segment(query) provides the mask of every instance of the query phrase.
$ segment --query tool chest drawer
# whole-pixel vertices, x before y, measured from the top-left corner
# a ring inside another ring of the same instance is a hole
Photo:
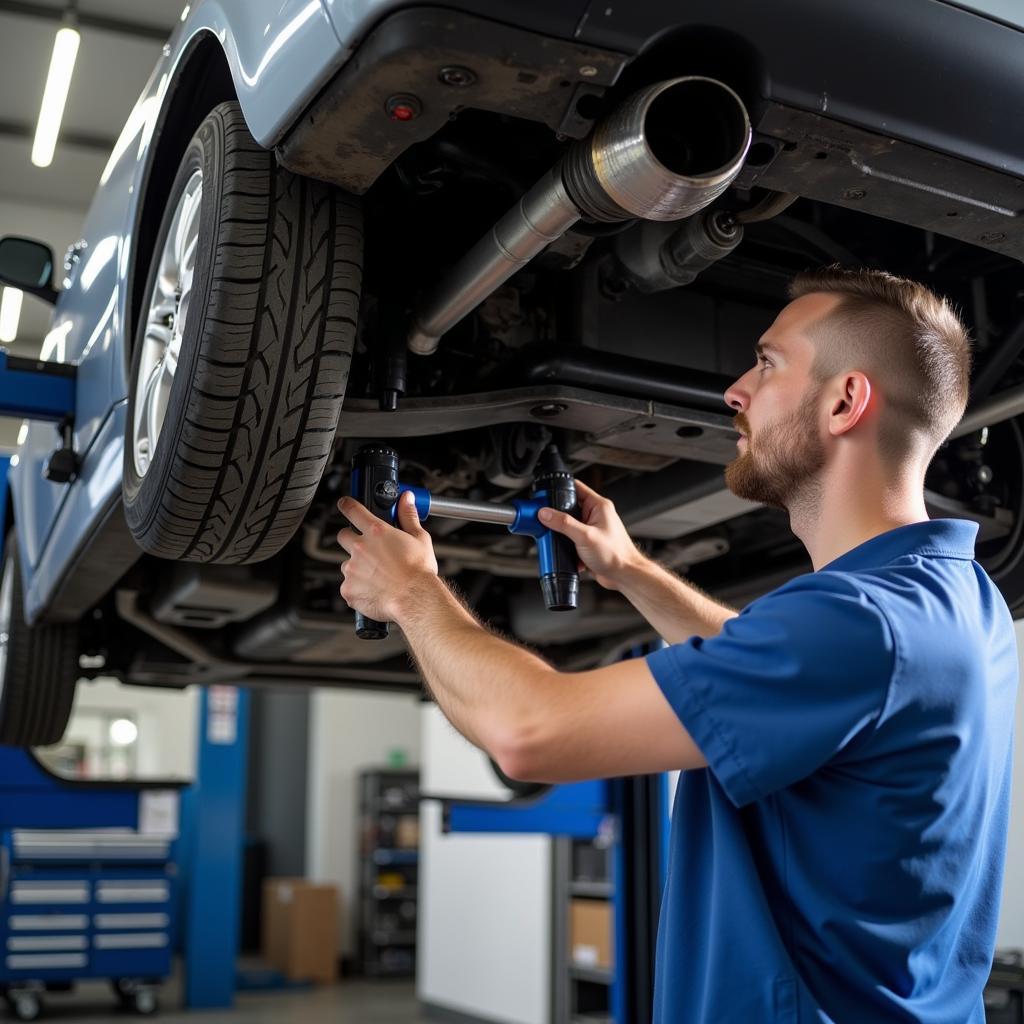
[[[0,838],[0,980],[36,979],[42,981],[86,977],[164,977],[170,972],[175,920],[176,874],[167,840],[150,840],[132,833],[61,831],[27,833],[13,830]]]

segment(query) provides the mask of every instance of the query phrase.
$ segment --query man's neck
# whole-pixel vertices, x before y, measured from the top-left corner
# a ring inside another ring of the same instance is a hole
[[[897,481],[886,481],[879,471],[839,472],[840,467],[834,465],[825,474],[810,500],[796,499],[790,506],[791,529],[807,548],[815,571],[868,540],[897,527],[928,520],[923,491],[923,479],[911,476]]]

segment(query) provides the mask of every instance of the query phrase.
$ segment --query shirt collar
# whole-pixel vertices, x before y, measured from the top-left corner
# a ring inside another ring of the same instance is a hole
[[[849,570],[876,567],[908,555],[929,555],[970,560],[974,558],[975,542],[979,527],[977,523],[967,520],[944,518],[903,525],[873,537],[837,557],[818,571]]]

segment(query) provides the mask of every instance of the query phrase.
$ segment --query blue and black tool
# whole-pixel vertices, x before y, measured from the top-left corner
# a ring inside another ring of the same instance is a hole
[[[556,446],[550,445],[539,459],[530,497],[505,504],[472,501],[434,496],[425,488],[399,483],[399,461],[397,452],[389,447],[372,445],[359,449],[352,461],[351,494],[381,519],[394,524],[397,520],[397,503],[403,492],[410,491],[414,494],[417,513],[421,522],[431,516],[505,525],[511,533],[531,536],[536,538],[541,586],[546,608],[555,611],[573,610],[577,607],[579,586],[578,561],[574,545],[568,538],[543,526],[537,516],[542,507],[551,507],[575,515],[578,511],[574,481]],[[382,639],[388,635],[388,624],[369,619],[356,613],[356,634],[363,639]]]

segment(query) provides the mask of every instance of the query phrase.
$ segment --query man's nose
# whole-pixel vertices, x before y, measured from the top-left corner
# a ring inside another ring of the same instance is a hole
[[[750,399],[750,393],[744,385],[745,375],[733,383],[724,393],[724,399],[727,405],[739,412],[743,412],[749,407]]]

